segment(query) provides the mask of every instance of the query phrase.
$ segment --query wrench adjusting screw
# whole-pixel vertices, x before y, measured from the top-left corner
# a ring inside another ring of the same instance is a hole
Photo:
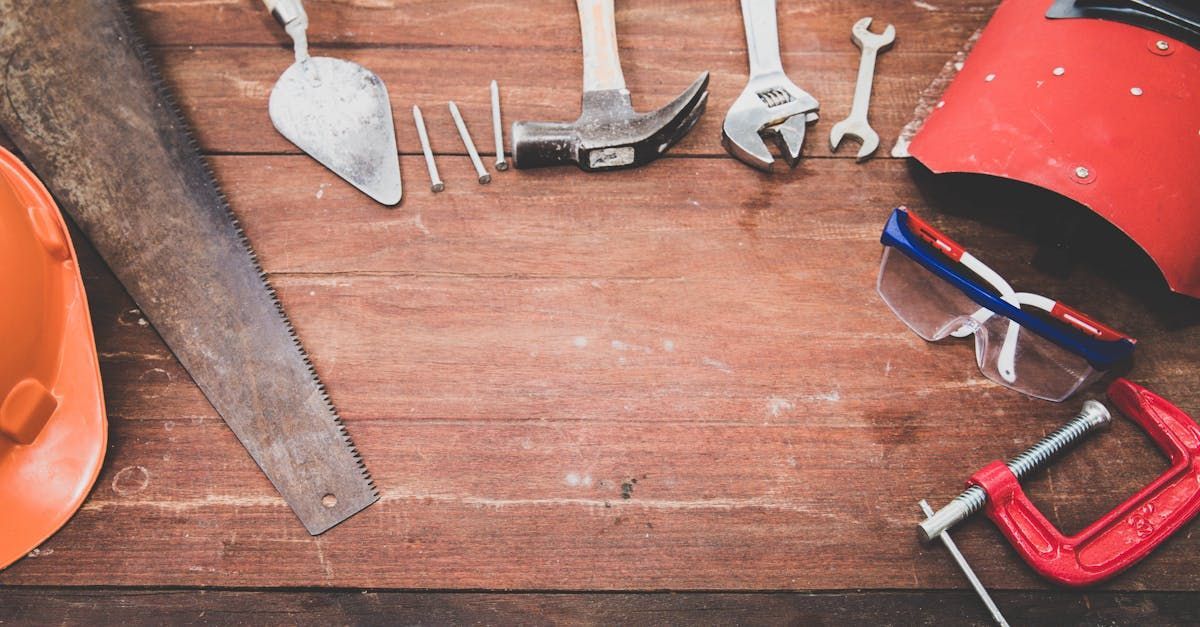
[[[1089,178],[1091,174],[1089,168],[1082,166],[1077,166],[1074,171],[1075,175],[1079,178],[1084,179]]]
[[[1042,467],[1054,455],[1097,428],[1106,426],[1112,422],[1111,414],[1102,403],[1092,400],[1087,400],[1077,417],[1017,456],[1006,462],[1007,467],[1019,481],[1033,471]],[[918,525],[918,535],[922,541],[929,542],[938,537],[941,533],[982,509],[988,498],[984,489],[973,484],[950,502]]]
[[[1170,47],[1168,42],[1164,40],[1158,40],[1155,44],[1156,48],[1161,51],[1167,51]]]

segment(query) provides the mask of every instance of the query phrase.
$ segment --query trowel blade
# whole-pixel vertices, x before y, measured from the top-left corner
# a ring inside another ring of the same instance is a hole
[[[387,91],[381,79],[359,64],[329,57],[311,57],[289,67],[280,77],[270,95],[269,114],[276,129],[297,146],[335,173],[380,203],[393,206],[401,201],[402,189],[393,120]]]

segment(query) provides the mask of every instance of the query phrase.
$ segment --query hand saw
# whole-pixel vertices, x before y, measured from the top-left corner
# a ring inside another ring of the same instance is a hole
[[[0,58],[5,59],[0,123],[64,209],[88,237],[190,375],[312,535],[318,535],[378,500],[378,493],[325,390],[167,90],[118,0],[0,0]]]

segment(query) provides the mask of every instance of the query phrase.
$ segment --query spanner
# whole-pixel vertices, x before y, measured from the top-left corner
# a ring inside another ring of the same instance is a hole
[[[731,107],[723,122],[723,144],[732,155],[753,167],[769,170],[774,160],[763,139],[764,134],[772,136],[781,144],[782,155],[792,168],[798,163],[806,125],[818,119],[818,102],[811,95],[797,87],[783,72],[779,48],[775,0],[740,0],[746,35],[750,72],[750,77],[746,87]]]
[[[895,39],[895,28],[889,24],[881,34],[872,33],[869,29],[872,17],[864,17],[856,22],[852,28],[852,40],[862,51],[860,63],[851,111],[848,117],[832,126],[830,137],[831,149],[835,151],[846,134],[861,140],[861,146],[857,154],[857,160],[862,161],[868,158],[879,146],[879,136],[871,127],[868,121],[868,111],[877,54],[890,48]]]

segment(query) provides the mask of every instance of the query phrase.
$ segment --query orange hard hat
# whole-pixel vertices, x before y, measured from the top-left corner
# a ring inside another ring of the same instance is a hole
[[[66,226],[54,201],[35,175],[14,155],[0,147],[0,570],[25,555],[59,529],[81,505],[99,473],[106,446],[107,428],[98,363],[86,298],[76,257]]]

